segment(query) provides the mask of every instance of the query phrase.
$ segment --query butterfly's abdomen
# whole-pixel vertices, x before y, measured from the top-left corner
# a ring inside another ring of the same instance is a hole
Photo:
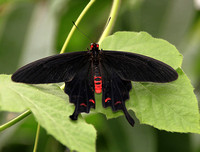
[[[95,93],[101,93],[102,91],[102,79],[99,68],[98,64],[94,64],[94,71],[93,69],[94,73],[94,76],[93,74],[94,78],[94,85]]]
[[[102,91],[102,77],[100,76],[94,76],[94,83],[95,89],[95,93],[101,93]]]
[[[95,93],[101,93],[102,91],[102,80],[101,73],[99,67],[99,63],[100,59],[99,54],[99,50],[98,46],[94,45],[96,46],[94,47],[95,46],[91,47],[92,54],[93,68],[94,75],[93,73],[94,81],[94,85]]]

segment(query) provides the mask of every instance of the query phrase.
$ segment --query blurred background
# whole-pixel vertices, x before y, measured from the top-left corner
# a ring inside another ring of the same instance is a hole
[[[0,0],[0,73],[5,74],[12,74],[16,69],[25,64],[48,55],[59,53],[66,38],[72,26],[72,21],[75,21],[81,12],[87,4],[89,0],[21,0]],[[191,80],[194,87],[197,98],[199,98],[200,88],[200,0],[123,0],[112,33],[119,31],[145,31],[155,37],[164,39],[175,45],[184,56],[183,65],[183,69]],[[105,116],[101,114],[96,115],[92,115],[87,118],[87,122],[94,124],[98,134],[97,139],[97,152],[178,152],[200,152],[200,135],[194,134],[190,134],[172,133],[158,130],[150,126],[141,124],[137,120],[134,129],[126,122],[125,117],[120,117],[116,119],[106,120]],[[33,116],[30,116],[16,125],[0,133],[0,152],[32,152],[37,124]],[[96,0],[93,6],[84,17],[78,27],[94,41],[98,41],[106,23],[112,4],[112,0]],[[66,147],[61,144],[51,136],[49,136],[43,128],[40,134],[38,152],[58,152],[69,151]],[[86,50],[89,46],[91,42],[76,30],[67,48],[67,52]],[[17,115],[14,113],[0,112],[0,123],[1,125]],[[130,113],[134,116],[134,112]]]

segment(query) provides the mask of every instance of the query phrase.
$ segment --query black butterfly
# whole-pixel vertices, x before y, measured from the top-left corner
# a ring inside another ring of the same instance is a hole
[[[111,106],[113,111],[119,110],[123,111],[129,123],[133,126],[134,124],[134,120],[129,114],[125,106],[125,102],[129,97],[129,92],[132,88],[131,81],[152,82],[164,83],[173,81],[177,79],[178,75],[176,71],[168,65],[162,62],[149,57],[137,54],[117,51],[107,51],[99,50],[99,45],[95,43],[92,43],[88,51],[77,52],[55,55],[41,59],[24,66],[16,71],[12,76],[12,80],[16,82],[21,82],[31,84],[54,83],[65,82],[65,93],[69,95],[70,102],[75,104],[75,112],[69,117],[73,120],[77,120],[79,113],[84,112],[89,113],[90,108],[95,108],[95,100],[94,93],[102,93],[102,103],[104,108]]]

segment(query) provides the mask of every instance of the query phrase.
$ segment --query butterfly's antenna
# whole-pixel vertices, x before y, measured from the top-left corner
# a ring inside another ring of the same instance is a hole
[[[105,24],[104,30],[105,30],[109,23],[111,19],[111,17],[109,17],[109,18],[106,25]]]
[[[80,32],[92,42],[93,42],[91,38],[79,29],[76,25],[74,21],[71,22],[74,24],[74,25],[79,31]]]

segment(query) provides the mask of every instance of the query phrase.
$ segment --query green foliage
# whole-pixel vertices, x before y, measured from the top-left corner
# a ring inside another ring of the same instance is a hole
[[[149,124],[159,129],[163,129],[168,131],[177,132],[187,132],[200,133],[199,122],[199,114],[197,100],[192,87],[189,80],[181,69],[178,69],[179,79],[174,82],[169,83],[165,84],[141,83],[133,83],[134,87],[131,93],[133,102],[128,103],[131,109],[135,111],[136,115],[141,123]]]
[[[148,34],[144,32],[137,33],[135,32],[118,32],[113,35],[106,38],[100,46],[106,50],[115,50],[128,51],[133,53],[137,53],[149,56],[164,62],[170,65],[175,69],[177,69],[179,76],[178,80],[168,83],[163,84],[153,83],[145,83],[133,82],[133,88],[131,92],[130,100],[126,103],[128,108],[133,110],[136,114],[137,118],[143,123],[151,125],[159,129],[163,129],[168,131],[185,132],[196,132],[200,133],[199,122],[199,116],[198,105],[197,100],[192,87],[189,80],[180,68],[182,61],[182,56],[175,47],[166,41],[159,39],[153,38]],[[107,113],[107,117],[112,118],[113,113]],[[104,109],[100,109],[100,111],[105,111]]]
[[[48,133],[52,135],[58,140],[69,148],[77,151],[86,152],[95,151],[96,132],[93,126],[88,124],[82,119],[80,117],[79,121],[74,122],[70,120],[69,115],[71,115],[74,107],[70,104],[65,102],[69,100],[67,96],[57,85],[28,85],[20,83],[15,83],[11,81],[10,76],[6,75],[0,75],[0,94],[1,98],[0,103],[0,109],[3,110],[19,112],[26,108],[30,109],[33,113],[36,119],[40,124],[40,125],[46,129]]]
[[[140,122],[151,125],[159,129],[163,129],[167,131],[186,132],[200,133],[199,126],[199,115],[197,101],[193,92],[193,88],[190,83],[187,77],[179,67],[182,62],[182,57],[175,47],[166,41],[160,39],[156,39],[144,32],[139,33],[131,32],[117,32],[117,33],[106,38],[102,43],[101,47],[107,50],[118,50],[132,52],[150,56],[160,60],[170,65],[177,70],[179,77],[176,81],[169,83],[162,84],[154,83],[147,83],[133,82],[133,88],[130,94],[130,100],[126,102],[128,108],[134,111]],[[73,113],[74,106],[68,103],[68,96],[56,85],[30,85],[19,83],[15,83],[10,80],[10,76],[4,75],[0,75],[0,81],[1,85],[0,90],[1,95],[0,105],[0,109],[9,111],[20,112],[28,108],[32,111],[38,122],[46,129],[48,133],[52,135],[62,143],[71,149],[82,151],[94,151],[95,147],[96,132],[92,126],[87,124],[82,118],[75,122],[71,121],[68,116]],[[101,101],[98,94],[97,102],[99,106],[96,111],[106,114],[108,118],[113,118],[123,113],[114,114],[109,108],[105,109],[100,106]]]
[[[3,73],[7,73],[11,74],[17,67],[17,63],[20,63],[19,58],[22,51],[22,50],[27,32],[28,26],[31,16],[30,14],[33,10],[33,6],[29,4],[20,4],[16,6],[11,7],[15,13],[10,13],[5,20],[7,20],[2,27],[2,32],[0,29],[0,47],[1,45],[0,52],[0,60],[2,64],[0,64],[0,72]]]
[[[107,37],[102,43],[100,47],[104,49],[105,50],[114,50],[123,51],[141,54],[144,55],[154,58],[168,64],[175,69],[176,69],[181,66],[182,62],[182,56],[175,47],[165,40],[154,38],[152,36],[145,32],[138,32],[140,33],[134,32],[116,32],[115,34]]]
[[[0,3],[0,5],[7,4],[7,3],[11,3],[16,2],[14,3],[18,2],[21,2],[26,1],[28,0],[14,0],[16,1],[10,0],[1,0]],[[30,1],[31,1],[32,0],[30,0]]]
[[[178,131],[187,132],[197,132],[197,110],[194,96],[190,82],[180,68],[182,57],[173,46],[167,46],[170,48],[165,52],[155,52],[149,53],[148,48],[143,42],[144,50],[137,50],[133,45],[129,51],[133,51],[141,54],[146,52],[148,56],[154,57],[171,65],[179,72],[179,79],[171,83],[162,85],[146,83],[133,83],[134,87],[131,92],[131,99],[125,103],[130,110],[131,115],[135,114],[140,119],[135,118],[136,124],[134,129],[128,124],[122,112],[113,113],[110,108],[103,109],[101,102],[101,95],[96,95],[97,102],[96,109],[92,111],[89,115],[85,114],[87,122],[93,124],[97,131],[96,152],[106,151],[113,152],[129,151],[134,152],[155,152],[159,151],[166,152],[175,152],[179,151],[184,152],[196,152],[200,150],[199,142],[200,138],[200,134],[184,134],[168,132],[156,129],[152,125],[160,129],[174,130],[181,129]],[[39,0],[35,1],[31,0],[0,0],[0,69],[1,73],[11,74],[20,66],[39,58],[52,54],[53,51],[58,53],[62,48],[64,41],[72,26],[72,21],[75,21],[89,1],[56,0]],[[145,31],[149,33],[154,37],[162,38],[175,45],[184,57],[182,68],[190,79],[195,89],[196,97],[200,96],[199,86],[200,82],[199,71],[200,52],[199,25],[200,18],[199,11],[194,8],[194,1],[183,0],[179,1],[169,0],[156,0],[152,1],[146,0],[128,0],[126,1],[121,1],[121,6],[118,14],[117,19],[112,31]],[[36,121],[41,121],[33,112],[32,116],[9,128],[2,132],[0,136],[0,151],[10,152],[15,151],[32,152],[37,123]],[[90,37],[96,43],[104,28],[113,1],[106,1],[96,0],[79,25],[79,28]],[[4,94],[0,93],[0,123],[2,124],[9,121],[12,116],[15,118],[18,113],[5,112],[1,109],[11,109],[6,111],[22,111],[29,106],[22,101],[15,101],[20,98],[18,94],[9,95],[13,91],[8,88],[7,84],[0,82],[0,91],[3,90]],[[42,127],[38,148],[38,152],[62,152],[66,149],[60,142],[60,138],[54,139],[54,135],[46,127]],[[76,30],[67,48],[68,52],[75,51],[86,50],[90,42]],[[67,96],[56,86],[47,87],[48,85],[37,86],[40,92],[49,92],[49,94],[59,96],[72,113],[74,106],[68,103]],[[171,116],[173,113],[171,105],[177,106],[179,116],[178,121],[172,124]],[[111,41],[107,41],[109,44],[102,43],[101,47],[108,50]],[[68,117],[71,113],[63,111],[66,116],[62,121],[69,121]],[[178,128],[173,126],[180,126],[181,116],[186,128],[182,127]],[[170,86],[163,87],[172,83],[175,89],[169,90]],[[157,118],[160,114],[165,117],[157,122]],[[149,89],[154,92],[157,96],[152,96]],[[106,120],[105,115],[109,118],[119,117],[118,118]],[[151,97],[156,105],[149,102]],[[162,93],[162,88],[167,89],[167,92]],[[104,113],[92,115],[93,112],[99,112]],[[194,107],[194,111],[190,111],[189,107]],[[155,112],[162,112],[156,115],[151,114]],[[125,50],[123,44],[119,49]],[[77,123],[84,120],[80,117]],[[175,57],[170,55],[174,51]],[[150,125],[143,125],[138,123],[144,123]],[[170,51],[169,55],[164,54]],[[109,49],[114,49],[114,45]],[[46,103],[51,99],[46,99]],[[40,116],[45,114],[40,112]],[[171,106],[166,107],[167,103]],[[159,53],[165,53],[160,56]],[[191,95],[191,99],[189,99],[189,94]],[[188,90],[188,94],[184,91]],[[91,146],[95,146],[93,142]],[[66,144],[70,148],[70,144]],[[186,121],[191,118],[187,123]]]

